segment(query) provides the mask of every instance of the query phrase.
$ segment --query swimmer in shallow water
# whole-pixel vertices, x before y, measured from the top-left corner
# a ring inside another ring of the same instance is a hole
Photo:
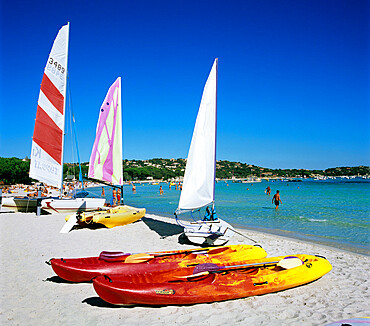
[[[282,202],[280,198],[279,190],[277,190],[275,195],[274,195],[272,199],[272,204],[273,202],[276,206],[275,209],[278,209],[279,205],[279,201],[281,204]]]

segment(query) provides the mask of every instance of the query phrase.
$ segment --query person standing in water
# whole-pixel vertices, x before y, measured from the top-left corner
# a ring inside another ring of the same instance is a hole
[[[114,206],[117,205],[117,193],[116,189],[113,188],[112,193],[113,191],[113,204]]]
[[[117,204],[119,205],[121,202],[121,190],[118,190],[117,193]]]
[[[277,190],[275,195],[274,195],[272,199],[272,204],[273,202],[276,206],[275,210],[276,208],[277,210],[279,206],[279,202],[282,203],[282,202],[280,198],[279,190]]]
[[[266,195],[270,195],[271,193],[271,188],[268,186],[265,191]]]

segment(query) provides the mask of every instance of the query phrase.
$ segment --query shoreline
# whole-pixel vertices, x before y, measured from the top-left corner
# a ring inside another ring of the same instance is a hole
[[[359,248],[354,246],[349,246],[338,247],[334,245],[330,245],[322,241],[314,239],[301,237],[295,233],[291,231],[272,229],[259,228],[247,227],[237,224],[233,224],[237,229],[246,230],[264,234],[268,234],[274,236],[278,236],[282,238],[289,240],[294,240],[299,241],[310,244],[314,244],[318,246],[322,246],[324,248],[338,250],[366,257],[370,257],[369,249],[365,248],[362,248],[362,252],[354,250]],[[285,235],[285,233],[290,233],[289,235]],[[313,235],[312,235],[312,237],[318,237]]]
[[[297,240],[315,243],[321,245],[346,251],[359,254],[366,256],[370,256],[370,248],[365,242],[361,243],[351,243],[351,241],[343,242],[345,239],[336,238],[335,236],[327,237],[323,234],[320,235],[313,232],[309,233],[300,232],[296,230],[286,230],[279,228],[279,225],[275,225],[274,228],[268,228],[260,226],[244,225],[233,222],[228,222],[239,229],[248,230],[252,230],[256,232],[268,233],[268,234],[281,236]],[[3,194],[4,198],[10,196],[19,195],[23,196],[28,194],[24,190],[24,185],[13,185],[14,194]],[[87,190],[92,190],[92,193],[96,192],[100,194],[101,185],[94,183],[89,183]],[[161,216],[173,218],[173,214],[162,211],[153,211],[149,208],[147,212]],[[154,182],[156,180],[147,180],[146,183]],[[188,220],[185,217],[184,220]]]
[[[173,306],[155,307],[147,306],[123,307],[110,305],[101,300],[94,291],[91,283],[74,284],[61,280],[45,262],[51,258],[64,258],[97,256],[102,250],[136,252],[160,251],[193,248],[198,247],[178,242],[182,230],[173,219],[148,213],[143,219],[131,224],[110,229],[75,229],[66,235],[58,233],[64,224],[65,214],[43,215],[39,217],[31,213],[1,213],[0,218],[0,252],[2,263],[0,269],[0,323],[5,325],[50,325],[83,324],[102,325],[108,323],[112,325],[164,325],[180,323],[184,325],[311,325],[324,325],[334,321],[358,317],[369,316],[369,295],[367,282],[370,265],[369,257],[336,249],[265,233],[237,228],[246,236],[258,241],[266,251],[269,257],[302,253],[325,256],[333,266],[332,270],[317,281],[298,287],[279,292],[235,300],[187,306]],[[236,233],[228,244],[253,244]]]
[[[349,253],[356,254],[367,257],[370,257],[370,252],[368,248],[345,245],[342,247],[331,245],[322,241],[313,239],[318,236],[312,235],[312,238],[301,236],[300,237],[300,233],[294,233],[293,231],[263,228],[263,227],[258,228],[250,226],[247,227],[243,225],[237,223],[233,223],[233,228],[243,231],[248,231],[271,235],[274,236],[278,236],[284,238],[288,240],[295,240],[304,242],[309,244],[312,243],[325,248],[341,250]],[[159,216],[165,218],[171,219],[175,222],[174,218],[164,214],[158,213],[149,213],[147,214]],[[335,244],[340,244],[339,242]]]

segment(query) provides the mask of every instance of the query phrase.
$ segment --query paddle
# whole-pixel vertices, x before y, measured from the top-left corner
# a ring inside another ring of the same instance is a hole
[[[185,251],[180,252],[162,253],[140,253],[134,254],[119,252],[108,252],[102,251],[99,258],[109,261],[120,261],[124,260],[125,263],[138,263],[147,261],[156,257],[162,257],[183,254],[200,253],[202,252],[210,254],[215,254],[220,253],[230,248],[228,247],[221,247],[217,248],[209,249],[205,248]]]
[[[60,231],[60,233],[67,233],[75,226],[73,225],[77,225],[77,218],[76,213],[72,215],[71,215],[67,222],[64,225]]]
[[[143,254],[137,254],[131,255],[124,261],[127,263],[136,263],[141,262],[157,257],[161,257],[175,255],[183,254],[187,255],[193,253],[199,253],[203,252],[209,254],[215,254],[220,253],[230,248],[228,247],[218,247],[220,248],[208,249],[198,249],[180,252],[167,253],[157,254],[153,253]]]
[[[245,264],[241,265],[221,266],[215,264],[209,263],[200,264],[195,267],[192,275],[183,276],[179,276],[176,278],[184,278],[188,279],[208,275],[212,273],[222,273],[226,271],[234,271],[246,269],[251,268],[256,268],[272,266],[277,266],[281,267],[285,269],[289,269],[300,266],[303,264],[302,260],[297,257],[291,256],[287,256],[279,261],[263,262],[259,263]]]

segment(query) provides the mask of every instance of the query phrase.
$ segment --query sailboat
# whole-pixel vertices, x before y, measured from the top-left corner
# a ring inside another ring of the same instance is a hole
[[[203,245],[222,245],[228,242],[233,235],[234,230],[230,224],[217,217],[214,204],[215,198],[216,156],[216,135],[217,101],[217,72],[218,60],[216,57],[204,88],[191,143],[188,155],[184,178],[182,191],[180,197],[178,207],[175,213],[177,223],[184,227],[184,233],[190,242]],[[177,216],[183,213],[197,211],[206,207],[206,215],[201,219],[188,224],[181,222]]]
[[[123,181],[122,148],[121,89],[121,77],[118,77],[116,81],[110,87],[101,107],[96,131],[96,135],[90,158],[88,175],[89,179],[108,185],[113,188],[118,188],[121,194],[123,193]],[[131,223],[138,220],[144,216],[146,212],[145,208],[139,208],[123,205],[122,196],[119,205],[92,212],[80,213],[80,212],[66,217],[66,223],[60,232],[65,233],[69,232],[76,223],[83,226],[95,224],[101,224],[109,228],[117,226]]]
[[[63,166],[64,134],[66,101],[68,52],[69,34],[69,23],[60,29],[51,49],[44,72],[40,90],[34,132],[32,142],[30,169],[29,176],[50,186],[60,188],[61,196],[63,195]],[[59,212],[83,210],[97,209],[105,204],[105,199],[99,198],[49,198],[41,201],[41,208],[50,212]],[[86,191],[81,197],[86,196]]]

